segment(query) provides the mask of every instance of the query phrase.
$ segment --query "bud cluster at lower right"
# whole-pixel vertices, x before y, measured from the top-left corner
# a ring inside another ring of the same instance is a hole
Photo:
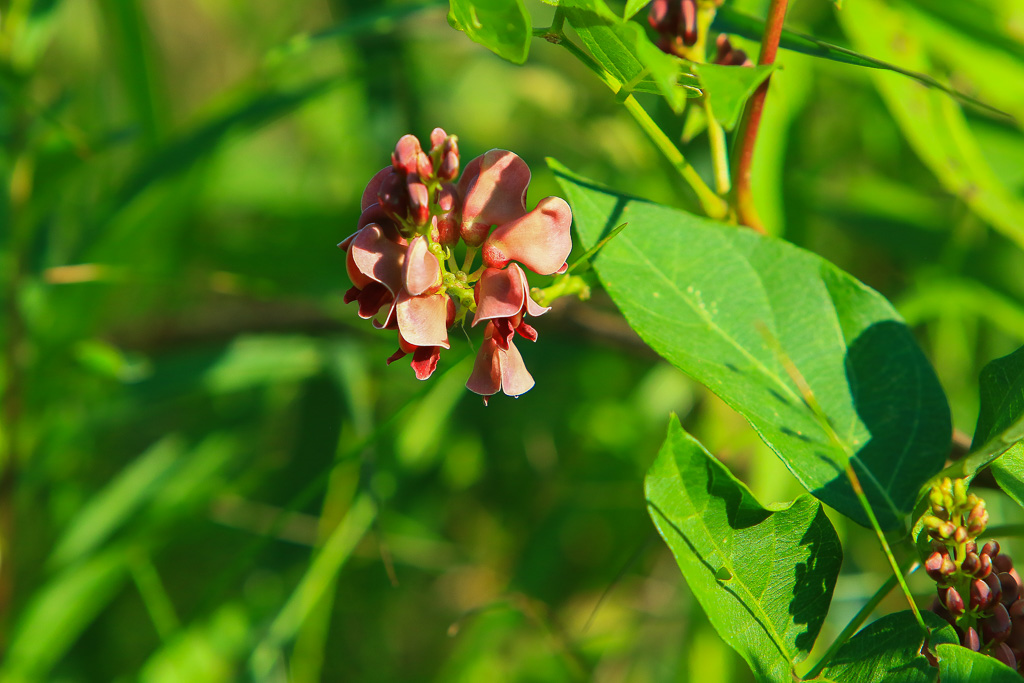
[[[925,561],[926,572],[937,584],[937,594],[930,609],[953,625],[963,646],[995,658],[1019,672],[1024,668],[1024,596],[1021,579],[1009,556],[1000,552],[1000,545],[992,540],[979,546],[978,538],[985,530],[988,520],[985,503],[975,495],[967,493],[965,480],[945,478],[929,492],[930,512],[921,520],[932,542],[933,551]]]

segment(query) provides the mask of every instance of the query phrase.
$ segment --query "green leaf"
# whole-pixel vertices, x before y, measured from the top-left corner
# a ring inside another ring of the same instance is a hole
[[[749,490],[682,428],[674,415],[670,420],[667,439],[644,481],[649,514],[672,551],[688,584],[721,637],[747,661],[758,680],[792,681],[793,664],[804,659],[812,648],[828,610],[842,558],[841,544],[821,505],[809,496],[801,496],[788,505],[763,508],[753,497]]]
[[[628,0],[625,7],[623,17],[624,20],[628,20],[649,4],[650,0]]]
[[[516,64],[524,64],[527,58],[532,34],[531,17],[521,0],[450,0],[450,9],[449,20],[459,30],[464,32],[471,40],[486,47],[499,56]]]
[[[937,93],[875,71],[873,78],[879,91],[911,147],[947,191],[958,197],[977,215],[1024,249],[1024,202],[1008,189],[984,157],[963,113],[955,103]],[[856,46],[923,71],[931,68],[925,49],[918,35],[902,14],[878,0],[856,2],[839,14],[840,24]]]
[[[1019,442],[1008,450],[994,462],[991,469],[998,486],[1018,504],[1024,507],[1024,442]]]
[[[608,8],[602,0],[589,0],[564,9],[566,18],[597,62],[622,85],[622,97],[633,91],[648,92],[644,85],[648,78],[677,114],[682,111],[688,98],[699,95],[700,91],[694,88],[696,81],[686,70],[686,64],[683,60],[665,53],[652,43],[641,26],[635,22],[624,21]]]
[[[981,371],[979,380],[980,405],[979,416],[972,444],[972,453],[964,459],[971,461],[972,474],[991,461],[993,474],[999,486],[1020,504],[1024,505],[1024,412],[1024,346],[1009,355],[988,363]]]
[[[977,683],[981,681],[988,683],[1019,683],[1022,677],[1017,672],[993,658],[956,644],[941,644],[936,648],[939,661],[939,675],[942,683]]]
[[[926,73],[911,70],[889,62],[874,58],[853,50],[825,42],[811,36],[783,29],[779,44],[780,48],[855,66],[891,71],[913,79],[930,87],[941,91],[961,102],[1001,116],[1007,116],[1007,113],[937,80]],[[734,34],[756,41],[761,41],[764,30],[764,20],[738,11],[726,5],[718,9],[712,28],[721,32]]]
[[[633,328],[658,353],[710,389],[743,415],[806,488],[827,504],[867,526],[867,518],[845,475],[846,463],[852,463],[883,528],[896,529],[913,508],[918,489],[946,460],[952,431],[948,406],[933,370],[893,307],[883,297],[819,257],[780,240],[609,191],[549,160],[573,208],[576,227],[584,248],[598,241],[609,228],[627,221],[631,227],[610,242],[593,261],[602,283]],[[807,402],[804,381],[816,400],[817,410]]]
[[[936,672],[921,651],[927,636],[931,648],[941,643],[955,643],[957,638],[951,626],[935,614],[927,611],[921,613],[933,630],[930,636],[919,626],[912,612],[907,611],[886,615],[862,629],[836,653],[830,664],[823,671],[822,678],[839,683],[884,683],[898,680],[902,683],[933,683]]]
[[[774,65],[766,65],[751,67],[724,66],[713,64],[694,64],[693,69],[698,78],[700,86],[710,100],[714,117],[726,130],[732,130],[737,123],[747,100],[774,69]]]

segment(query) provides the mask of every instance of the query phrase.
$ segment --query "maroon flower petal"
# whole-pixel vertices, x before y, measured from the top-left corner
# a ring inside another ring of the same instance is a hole
[[[386,176],[394,172],[393,168],[389,165],[377,172],[371,179],[364,190],[361,199],[361,211],[365,211],[370,206],[378,201],[377,196],[379,190]]]
[[[449,297],[444,293],[422,296],[413,296],[403,290],[399,294],[396,304],[396,318],[401,335],[409,343],[416,346],[439,346],[446,349],[451,348],[448,340],[446,323]]]
[[[571,250],[570,228],[571,224],[571,209],[565,201],[557,197],[548,197],[540,202],[534,210],[517,220],[498,226],[486,241],[482,252],[484,261],[490,267],[501,268],[511,260],[518,261],[539,274],[546,275],[557,272],[564,265]]]
[[[355,284],[362,287],[353,275],[353,268],[362,275],[387,287],[393,295],[397,294],[402,284],[402,271],[407,247],[397,244],[386,237],[378,224],[370,224],[361,230],[351,244],[349,251],[349,274]]]
[[[415,350],[411,365],[418,380],[426,380],[432,375],[436,368],[440,357],[440,347],[434,346],[429,347],[420,347]]]
[[[387,238],[401,245],[407,244],[406,240],[401,234],[396,223],[392,219],[384,210],[379,203],[375,202],[363,210],[357,223],[357,231],[372,223],[378,224]]]
[[[381,307],[393,301],[393,297],[386,287],[376,282],[371,282],[366,288],[361,291],[357,299],[359,307],[358,314],[362,319],[370,319],[377,315]]]
[[[418,296],[430,290],[439,287],[441,283],[441,270],[436,256],[430,252],[427,240],[424,236],[417,236],[410,241],[403,268],[403,280],[406,291],[413,296]]]
[[[524,338],[532,342],[536,341],[538,337],[537,331],[531,326],[525,322],[521,322],[515,329],[518,334]]]
[[[485,269],[475,288],[477,307],[472,326],[483,320],[513,317],[523,309],[526,293],[524,285],[525,280],[521,277],[522,271],[514,266],[504,270],[490,268]]]
[[[482,396],[489,396],[498,392],[501,388],[501,368],[496,343],[492,339],[486,338],[483,343],[476,357],[473,370],[466,384],[467,389]]]
[[[390,366],[389,365],[394,362],[402,358],[409,353],[401,348],[400,348],[386,360],[386,365]]]
[[[527,212],[525,203],[527,187],[530,181],[530,171],[525,162],[512,152],[494,149],[485,153],[479,165],[479,173],[472,179],[464,196],[463,211],[463,226],[475,223],[494,224],[501,225],[522,216]]]
[[[507,350],[511,344],[515,334],[515,329],[509,318],[500,318],[489,323],[489,328],[492,336],[499,348]]]

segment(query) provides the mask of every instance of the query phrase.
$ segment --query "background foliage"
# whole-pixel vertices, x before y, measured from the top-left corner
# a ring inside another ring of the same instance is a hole
[[[365,181],[384,164],[398,135],[441,127],[459,135],[464,161],[494,146],[515,150],[533,167],[531,201],[560,191],[545,156],[619,190],[684,208],[693,206],[686,189],[601,83],[557,47],[534,39],[525,67],[507,63],[448,27],[447,4],[321,0],[297,2],[12,0],[0,3],[0,276],[4,298],[1,520],[15,541],[2,549],[4,681],[457,680],[746,681],[749,669],[715,634],[647,517],[642,480],[664,437],[669,411],[766,504],[792,500],[802,489],[738,414],[662,361],[631,332],[603,292],[586,303],[563,301],[536,325],[542,338],[522,351],[539,385],[519,400],[496,398],[488,408],[463,388],[471,348],[456,337],[434,380],[419,384],[405,365],[383,366],[394,339],[371,331],[341,299],[348,283],[336,244],[353,230]],[[769,230],[829,260],[888,297],[913,328],[949,397],[956,428],[971,433],[978,413],[981,366],[1024,345],[1024,139],[1018,126],[894,74],[783,51],[772,83],[755,164],[755,197]],[[1019,1],[849,0],[840,12],[827,2],[795,3],[788,27],[932,75],[1024,120],[1018,83],[1024,81],[1024,6]],[[870,533],[829,512],[845,547],[833,603],[817,646],[824,646],[884,579],[887,569]],[[1018,506],[986,490],[994,522],[1020,522]],[[652,96],[642,102],[676,136],[682,131],[669,103]],[[704,139],[698,134],[686,156],[707,176]],[[535,26],[544,25],[553,8],[528,1]],[[742,0],[729,7],[763,17],[765,2]],[[895,594],[879,614],[903,608]]]

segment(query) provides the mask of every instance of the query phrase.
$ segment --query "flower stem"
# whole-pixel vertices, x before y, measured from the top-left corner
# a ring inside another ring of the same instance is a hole
[[[747,103],[736,138],[737,152],[733,158],[733,200],[740,223],[763,233],[764,229],[753,202],[753,198],[750,185],[753,154],[766,96],[770,82],[770,76],[760,86]],[[761,45],[758,65],[774,64],[787,7],[789,0],[771,0]]]
[[[715,178],[715,188],[719,195],[727,195],[731,187],[727,146],[724,130],[714,117],[709,97],[703,97],[703,106],[708,123],[708,133]]]
[[[922,628],[928,630],[925,624],[911,592],[906,582],[901,569],[896,561],[894,556],[869,502],[864,492],[851,460],[845,470],[847,476],[856,495],[869,519],[892,569],[894,576],[898,582],[917,621]]]
[[[669,162],[694,191],[702,209],[707,216],[720,219],[725,217],[729,210],[728,204],[711,189],[692,166],[686,161],[684,156],[671,140],[653,120],[632,94],[628,94],[622,101],[627,110]],[[622,84],[564,35],[560,35],[559,43],[591,70],[616,94],[624,94]]]

